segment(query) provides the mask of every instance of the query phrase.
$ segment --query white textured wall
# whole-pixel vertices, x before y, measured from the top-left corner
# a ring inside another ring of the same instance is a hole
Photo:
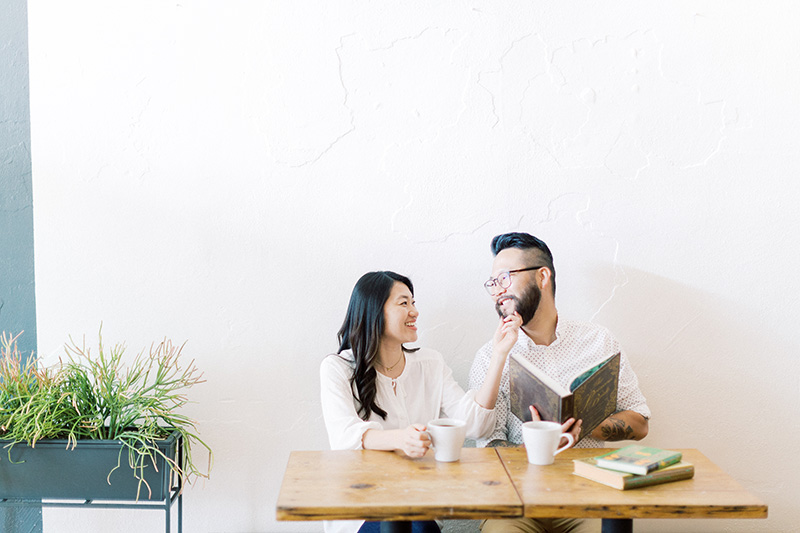
[[[523,229],[546,239],[557,258],[560,314],[595,321],[616,331],[633,361],[654,414],[648,443],[662,447],[697,447],[770,505],[766,521],[640,522],[636,531],[797,531],[800,466],[795,460],[800,434],[798,203],[798,4],[794,2],[626,2],[573,4],[564,2],[303,2],[121,1],[69,2],[29,0],[33,171],[39,351],[55,355],[69,334],[94,339],[101,320],[106,341],[125,341],[133,352],[164,336],[183,341],[208,378],[191,409],[217,456],[211,480],[185,494],[186,532],[319,531],[319,524],[277,523],[273,517],[278,488],[289,450],[326,448],[318,397],[318,363],[335,345],[352,283],[367,269],[393,269],[413,277],[421,313],[421,343],[442,351],[464,384],[474,351],[492,334],[495,316],[481,286],[490,269],[489,238],[501,232]],[[157,531],[162,515],[46,510],[46,532]]]

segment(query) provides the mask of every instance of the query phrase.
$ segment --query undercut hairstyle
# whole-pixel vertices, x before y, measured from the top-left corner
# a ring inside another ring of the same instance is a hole
[[[528,252],[538,265],[547,267],[551,273],[551,284],[553,295],[555,297],[556,281],[556,274],[553,262],[553,257],[551,252],[547,245],[541,240],[534,236],[527,233],[513,232],[495,236],[491,242],[491,249],[494,257],[501,251],[508,248],[516,248]],[[532,264],[526,266],[536,266]]]
[[[339,347],[338,353],[348,349],[352,351],[355,364],[350,383],[358,414],[362,420],[368,420],[373,412],[385,420],[388,413],[376,404],[377,387],[377,371],[375,367],[379,353],[381,339],[385,331],[384,306],[389,297],[395,283],[400,282],[406,285],[413,296],[414,292],[413,285],[409,278],[390,271],[378,271],[364,274],[357,282],[352,292],[345,319],[338,333]],[[408,349],[403,345],[404,352],[412,352],[418,349]]]

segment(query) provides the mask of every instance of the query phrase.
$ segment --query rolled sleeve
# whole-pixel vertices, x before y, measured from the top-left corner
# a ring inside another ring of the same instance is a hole
[[[651,413],[644,396],[639,387],[638,378],[623,351],[621,359],[618,394],[617,405],[617,410],[628,410],[636,412],[640,414],[646,419],[650,419]]]
[[[466,421],[466,438],[479,439],[488,435],[494,431],[496,418],[494,409],[487,409],[478,404],[475,400],[476,391],[470,390],[462,395],[460,400],[448,409],[445,409],[445,413],[450,417]]]
[[[466,434],[468,438],[477,439],[486,436],[494,430],[495,422],[495,410],[486,408],[478,404],[474,399],[478,391],[470,390],[465,393],[461,386],[455,380],[451,369],[442,361],[441,365],[442,371],[442,393],[441,410],[449,417],[466,421]]]

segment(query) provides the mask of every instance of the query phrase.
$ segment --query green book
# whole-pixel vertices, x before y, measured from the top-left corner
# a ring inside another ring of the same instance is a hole
[[[679,462],[682,458],[682,453],[674,451],[636,445],[629,445],[596,458],[597,465],[600,467],[638,475],[645,475],[651,472]]]
[[[606,469],[598,466],[595,457],[573,460],[574,466],[574,474],[619,490],[627,490],[693,478],[694,474],[694,467],[691,463],[681,462],[653,471],[646,475],[638,475]]]

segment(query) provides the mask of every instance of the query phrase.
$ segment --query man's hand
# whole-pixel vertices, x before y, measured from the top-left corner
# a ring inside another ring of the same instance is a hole
[[[506,357],[518,339],[519,331],[522,325],[522,318],[516,310],[513,314],[501,319],[494,334],[493,341],[494,351]]]
[[[520,315],[516,312],[511,315],[502,319],[499,324],[494,335],[492,353],[484,380],[475,396],[475,402],[486,409],[494,409],[496,403],[503,371],[509,353],[517,340],[522,322]]]
[[[400,442],[398,448],[404,452],[407,456],[414,458],[419,458],[423,457],[431,446],[430,436],[426,431],[426,426],[421,424],[413,424],[400,431]]]
[[[578,442],[580,435],[582,423],[582,420],[575,421],[575,418],[569,418],[561,427],[563,433],[570,433],[573,437],[573,442],[570,447],[574,446],[574,444]],[[541,421],[539,414],[535,407],[532,405],[529,407],[533,421]],[[562,437],[558,447],[564,446],[568,442],[568,438]]]

